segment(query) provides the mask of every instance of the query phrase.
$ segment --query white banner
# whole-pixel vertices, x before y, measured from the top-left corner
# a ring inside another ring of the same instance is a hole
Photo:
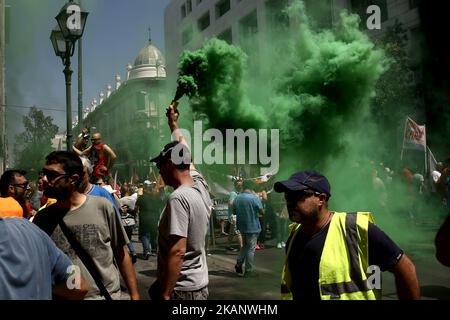
[[[415,121],[408,117],[405,123],[405,129],[403,145],[403,149],[413,149],[426,151],[426,129],[425,125],[418,125]]]

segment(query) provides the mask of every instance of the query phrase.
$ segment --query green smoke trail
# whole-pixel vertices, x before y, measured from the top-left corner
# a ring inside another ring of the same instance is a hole
[[[227,44],[224,40],[212,39],[205,42],[202,48],[194,52],[184,51],[179,66],[178,90],[191,97],[190,103],[193,111],[197,118],[206,120],[209,127],[221,129],[232,128],[260,128],[263,122],[263,109],[259,108],[261,112],[255,112],[256,106],[251,106],[244,94],[244,87],[243,78],[245,69],[246,55],[238,47]]]

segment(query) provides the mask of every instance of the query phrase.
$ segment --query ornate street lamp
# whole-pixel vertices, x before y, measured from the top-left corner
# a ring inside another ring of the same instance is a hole
[[[88,13],[82,9],[79,5],[72,0],[63,6],[59,13],[55,18],[59,24],[52,30],[50,38],[56,55],[57,56],[61,57],[64,67],[65,65],[64,71],[66,87],[66,109],[67,141],[66,139],[67,149],[70,152],[72,144],[72,134],[71,91],[71,76],[73,72],[71,68],[71,61],[70,59],[73,55],[76,41],[82,37]]]

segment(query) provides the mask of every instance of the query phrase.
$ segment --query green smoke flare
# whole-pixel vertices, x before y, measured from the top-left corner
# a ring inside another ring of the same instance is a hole
[[[191,106],[196,117],[207,120],[208,126],[220,129],[233,128],[259,128],[263,123],[264,112],[255,112],[256,107],[249,104],[247,98],[244,94],[243,77],[247,58],[240,48],[214,38],[205,42],[203,47],[195,52],[185,51],[182,56],[179,67],[178,90],[187,95],[191,98]]]

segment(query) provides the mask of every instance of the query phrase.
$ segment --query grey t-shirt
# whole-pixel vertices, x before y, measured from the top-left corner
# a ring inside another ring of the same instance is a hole
[[[167,260],[169,248],[168,243],[170,235],[175,235],[186,238],[187,243],[186,252],[180,274],[178,280],[174,289],[182,291],[192,291],[200,289],[208,285],[208,271],[205,248],[205,239],[207,232],[209,219],[211,212],[212,202],[209,195],[207,183],[199,172],[195,171],[191,171],[191,175],[194,181],[193,184],[179,186],[171,195],[161,215],[158,230],[158,279],[167,271]]]
[[[112,204],[107,199],[100,197],[87,196],[85,203],[78,208],[66,214],[63,220],[67,226],[75,235],[78,241],[85,250],[89,253],[100,272],[103,283],[113,299],[120,299],[120,278],[119,273],[113,262],[114,257],[113,252],[113,248],[120,248],[128,243],[128,238]],[[84,299],[103,299],[92,277],[74,251],[58,225],[54,231],[51,237],[60,249],[67,254],[74,263],[80,267],[82,274],[88,282],[89,290]]]

